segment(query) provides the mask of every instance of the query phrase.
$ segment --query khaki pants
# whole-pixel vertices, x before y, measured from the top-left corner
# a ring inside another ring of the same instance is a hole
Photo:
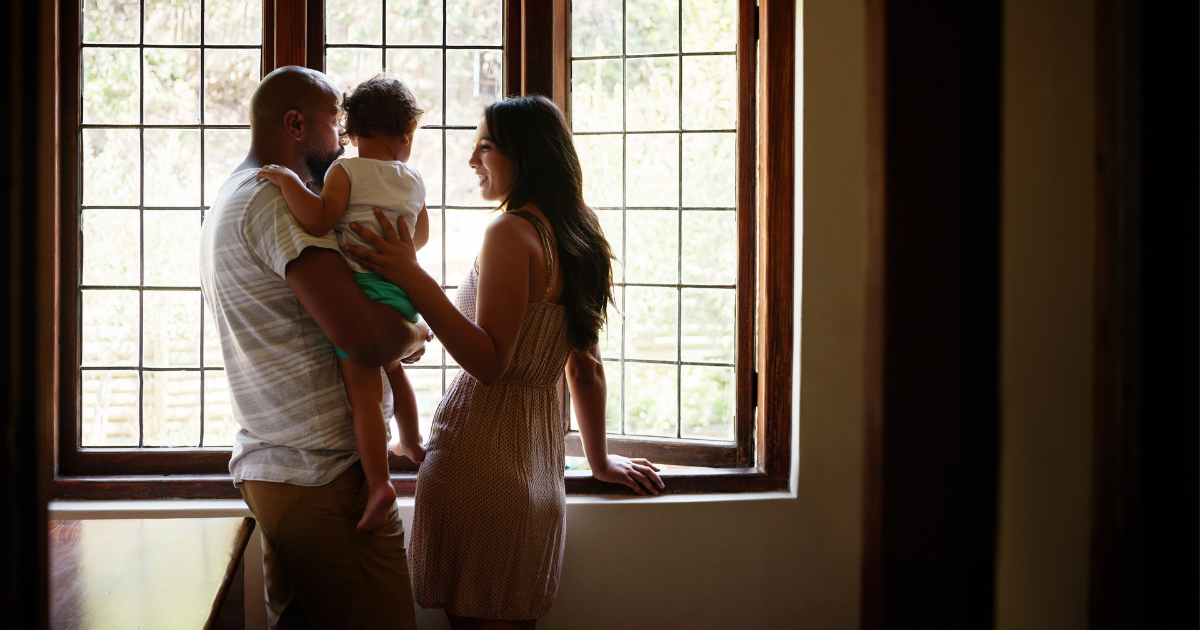
[[[264,568],[269,627],[281,630],[315,628],[416,629],[415,616],[404,545],[403,525],[394,505],[389,512],[387,526],[372,534],[360,534],[355,527],[363,513],[367,496],[367,486],[361,465],[357,463],[325,486],[311,487],[260,481],[243,481],[239,487],[263,534]]]

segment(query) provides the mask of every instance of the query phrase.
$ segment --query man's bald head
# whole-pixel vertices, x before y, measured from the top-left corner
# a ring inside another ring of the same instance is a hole
[[[251,98],[251,134],[259,138],[262,134],[274,134],[282,131],[285,113],[293,110],[306,114],[327,109],[335,110],[340,91],[324,73],[298,66],[285,66],[275,70],[262,79]]]

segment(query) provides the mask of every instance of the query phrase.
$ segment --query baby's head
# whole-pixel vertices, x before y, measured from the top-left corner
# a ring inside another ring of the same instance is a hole
[[[343,134],[352,138],[374,138],[381,135],[399,138],[414,133],[424,112],[418,105],[415,96],[402,81],[382,76],[377,76],[360,84],[352,91],[343,95],[342,110],[345,117]]]

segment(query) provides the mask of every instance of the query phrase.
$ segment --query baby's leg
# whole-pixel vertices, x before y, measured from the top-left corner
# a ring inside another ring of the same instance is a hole
[[[357,526],[359,532],[370,533],[386,525],[388,508],[395,503],[396,495],[389,474],[386,432],[382,410],[383,389],[380,369],[346,359],[339,359],[345,385],[352,406],[356,445],[368,485],[368,500],[362,517]]]
[[[423,461],[425,454],[422,437],[419,428],[417,407],[414,392],[401,364],[396,362],[386,368],[387,377],[392,388],[394,399],[395,415],[400,435],[400,441],[393,450],[397,455],[405,455],[414,462],[418,463]]]

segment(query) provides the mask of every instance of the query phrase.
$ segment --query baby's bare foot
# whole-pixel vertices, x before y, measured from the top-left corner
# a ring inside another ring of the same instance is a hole
[[[364,513],[357,526],[357,530],[362,533],[371,533],[380,529],[386,525],[388,509],[393,505],[396,499],[396,494],[393,485],[389,482],[378,486],[369,491],[368,499]]]

